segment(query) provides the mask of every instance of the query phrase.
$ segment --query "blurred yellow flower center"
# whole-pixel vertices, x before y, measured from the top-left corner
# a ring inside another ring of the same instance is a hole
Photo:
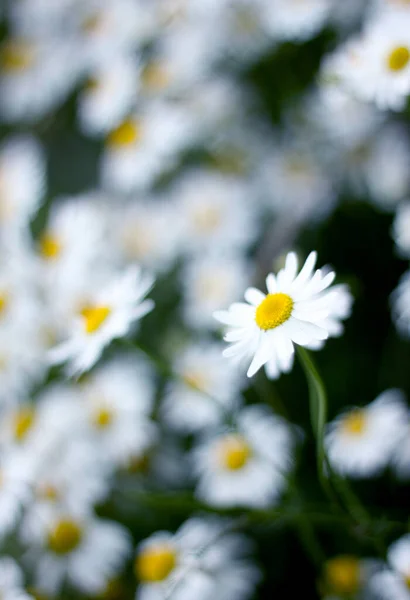
[[[344,431],[349,434],[355,436],[360,436],[365,430],[367,421],[365,411],[360,409],[355,409],[345,416],[342,421],[342,426]]]
[[[120,125],[109,134],[108,139],[108,144],[115,148],[122,148],[126,147],[131,146],[138,143],[141,139],[142,135],[142,129],[141,124],[133,120],[129,119],[120,124]]]
[[[199,372],[192,371],[183,375],[183,380],[187,386],[192,388],[197,391],[205,391],[207,384],[207,380],[203,373]]]
[[[4,312],[7,307],[8,301],[8,297],[7,293],[0,293],[0,315]]]
[[[403,70],[408,64],[410,59],[410,52],[408,48],[404,46],[396,48],[392,50],[388,57],[387,63],[390,70],[395,72]]]
[[[102,13],[95,13],[90,15],[83,21],[82,26],[83,31],[87,33],[94,33],[103,28],[105,20],[105,15]]]
[[[41,486],[38,492],[38,495],[45,500],[54,501],[58,500],[59,496],[59,493],[56,487],[51,484],[47,484]]]
[[[111,308],[107,306],[86,306],[81,311],[81,316],[83,317],[85,330],[87,334],[91,334],[95,332],[100,328],[111,313]]]
[[[147,90],[152,91],[159,91],[165,89],[169,85],[170,81],[170,76],[165,66],[158,62],[153,62],[148,64],[143,71],[141,78],[142,84]]]
[[[43,258],[51,260],[57,258],[61,251],[61,244],[55,236],[46,233],[41,236],[39,243],[40,252]]]
[[[410,591],[410,572],[408,572],[404,577],[405,584]]]
[[[93,424],[99,429],[104,429],[110,426],[113,421],[114,415],[112,411],[105,407],[98,410],[93,416]]]
[[[289,319],[292,313],[294,302],[289,295],[282,293],[277,293],[273,294],[268,294],[264,300],[259,305],[256,309],[255,320],[259,328],[265,330],[269,330],[277,327],[281,325]]]
[[[219,457],[221,465],[228,470],[236,471],[244,467],[248,461],[252,454],[252,450],[243,437],[239,435],[228,435],[220,441],[219,452]]]
[[[19,442],[23,441],[33,426],[35,419],[35,411],[31,408],[26,407],[17,411],[14,417],[14,435],[15,439]]]
[[[12,73],[21,72],[31,67],[34,61],[35,54],[32,46],[28,42],[13,40],[5,44],[1,50],[0,55],[0,61],[1,69],[6,73]]]
[[[325,568],[325,575],[327,584],[331,592],[336,594],[345,595],[355,594],[358,591],[360,583],[360,569],[359,560],[353,556],[341,556],[327,561]]]
[[[164,580],[168,577],[175,567],[177,562],[177,558],[176,551],[170,546],[165,544],[154,547],[150,547],[143,549],[137,557],[135,563],[135,572],[140,581],[148,583],[153,582],[159,582]]]
[[[78,523],[72,520],[66,519],[68,520],[60,520],[49,533],[48,538],[48,545],[51,551],[57,554],[67,554],[73,551],[80,545],[83,535],[82,529]]]
[[[211,233],[215,229],[216,229],[220,222],[221,216],[219,208],[215,206],[204,206],[199,208],[194,212],[193,219],[194,225],[199,232],[204,233]]]
[[[125,252],[131,257],[136,258],[142,258],[148,256],[151,252],[155,250],[155,234],[146,224],[132,223],[127,227],[125,229],[123,235],[123,240]]]

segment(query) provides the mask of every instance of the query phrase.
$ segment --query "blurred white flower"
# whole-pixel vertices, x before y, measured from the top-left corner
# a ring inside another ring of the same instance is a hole
[[[213,506],[223,507],[238,506],[243,507],[264,508],[277,501],[286,485],[286,475],[291,465],[293,440],[290,428],[283,420],[272,414],[266,406],[256,405],[242,409],[236,419],[236,426],[234,430],[212,435],[197,446],[193,454],[194,469],[199,478],[196,493],[198,497]]]
[[[315,36],[325,24],[330,13],[332,6],[331,0],[309,0],[301,2],[298,0],[257,0],[260,5],[259,10],[263,13],[262,21],[264,25],[275,38],[282,40],[290,40],[303,41]]]
[[[370,589],[373,593],[375,598],[387,600],[410,600],[410,594],[409,586],[410,576],[410,533],[402,537],[391,545],[388,550],[387,557],[388,567],[375,574],[370,581]]]
[[[173,358],[173,368],[177,379],[168,384],[162,402],[161,413],[166,424],[174,429],[181,431],[193,432],[219,424],[225,415],[238,407],[239,401],[238,395],[244,383],[243,378],[238,369],[231,365],[227,366],[221,362],[221,348],[218,342],[196,342],[184,348],[183,352]]]
[[[130,537],[128,531],[117,523],[92,516],[85,517],[50,509],[47,513],[44,511],[40,520],[31,527],[24,527],[21,531],[22,540],[27,547],[26,562],[34,568],[34,581],[36,589],[46,594],[55,595],[59,593],[64,582],[68,582],[76,589],[88,594],[97,594],[104,590],[109,580],[116,576],[123,565],[130,551]]]
[[[35,475],[33,457],[15,450],[2,453],[0,465],[0,539],[4,538],[19,522],[23,509],[29,504],[31,497],[30,483]]]
[[[410,337],[410,269],[403,274],[397,287],[394,291],[391,297],[392,309],[392,317],[396,327],[401,334],[406,337]]]
[[[172,597],[173,600],[209,600],[216,597],[221,600],[244,600],[251,595],[260,578],[259,570],[251,563],[247,556],[252,548],[246,537],[229,531],[229,521],[207,518],[191,518],[183,524],[175,534],[161,531],[155,533],[139,545],[135,562],[135,572],[140,584],[137,589],[136,600],[165,600]]]
[[[213,329],[217,326],[213,315],[214,311],[233,302],[246,286],[250,279],[250,265],[239,252],[210,252],[209,254],[196,256],[187,261],[182,273],[182,280],[184,295],[182,310],[185,323],[194,329]]]
[[[93,281],[88,289],[84,289],[83,301],[78,308],[78,314],[66,325],[68,339],[50,350],[49,359],[52,364],[56,364],[69,361],[68,371],[72,374],[79,374],[91,368],[99,358],[104,348],[114,339],[122,337],[127,334],[134,323],[153,309],[153,301],[149,299],[143,299],[153,286],[153,280],[151,276],[143,274],[138,266],[131,266],[122,273],[114,277],[106,275],[102,280]]]
[[[406,413],[403,395],[399,390],[392,389],[384,392],[375,400],[365,407],[355,408],[343,413],[328,425],[325,441],[328,457],[333,468],[343,475],[360,478],[372,477],[380,474],[392,458],[398,441],[401,437],[404,430]]]
[[[34,600],[32,596],[28,594],[24,588],[24,582],[23,573],[19,565],[9,556],[3,556],[0,560],[0,592],[3,600]]]
[[[399,255],[410,259],[410,203],[407,199],[407,201],[398,206],[393,224],[392,233]]]
[[[269,377],[276,378],[283,372],[288,372],[292,368],[294,355],[294,344],[316,349],[330,336],[340,335],[342,329],[340,321],[350,314],[350,294],[344,286],[329,288],[336,274],[328,269],[317,270],[313,273],[317,255],[312,251],[298,275],[298,262],[295,252],[287,255],[285,267],[276,276],[271,273],[266,278],[268,294],[264,294],[255,288],[248,288],[245,293],[246,303],[233,303],[228,311],[217,311],[214,318],[230,328],[223,339],[233,344],[223,352],[224,356],[251,362],[247,372],[248,377],[253,376],[264,364]]]

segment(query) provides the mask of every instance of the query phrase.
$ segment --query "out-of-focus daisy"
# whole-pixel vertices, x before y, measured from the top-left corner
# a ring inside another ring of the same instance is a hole
[[[103,350],[112,340],[126,335],[134,323],[154,308],[152,300],[144,299],[146,295],[152,287],[153,281],[151,276],[142,274],[137,266],[129,268],[123,273],[116,277],[104,281],[99,279],[98,284],[94,283],[88,291],[84,290],[84,301],[79,307],[77,316],[68,325],[68,340],[52,349],[49,357],[52,364],[70,361],[69,372],[78,374],[89,369],[99,358]]]
[[[196,256],[187,262],[183,271],[183,282],[184,293],[183,314],[185,322],[194,329],[216,328],[216,323],[212,313],[222,307],[234,301],[245,287],[250,278],[250,266],[241,254],[234,252],[211,254],[204,256]]]
[[[356,597],[363,589],[371,573],[375,566],[371,561],[367,561],[353,555],[338,555],[326,561],[320,583],[320,589],[326,600]]]
[[[370,581],[370,589],[376,598],[387,600],[393,599],[396,600],[410,600],[410,594],[409,586],[410,576],[410,533],[402,537],[390,546],[387,553],[387,557],[388,567],[375,574]]]
[[[392,465],[398,477],[402,479],[406,479],[410,478],[410,415],[408,412],[407,418],[404,422],[401,429],[402,431],[402,436],[397,438],[397,441],[394,453],[392,459]]]
[[[7,138],[0,147],[0,224],[2,237],[15,233],[19,233],[20,229],[27,226],[31,218],[38,207],[44,190],[45,165],[42,148],[34,138],[26,136],[15,136]]]
[[[191,140],[193,132],[192,118],[175,103],[167,102],[153,101],[138,113],[130,116],[109,134],[102,159],[101,174],[103,184],[109,188],[125,193],[143,190],[149,187],[162,172],[174,166],[179,152],[186,147]]]
[[[185,522],[174,535],[164,531],[158,531],[139,545],[135,562],[135,572],[140,584],[137,589],[136,600],[162,600],[171,596],[176,600],[187,600],[194,597],[198,600],[208,600],[214,596],[225,600],[244,600],[249,597],[260,577],[258,569],[249,561],[248,556],[251,547],[246,537],[229,532],[229,523],[215,519],[192,518]]]
[[[359,478],[378,475],[386,466],[392,457],[398,440],[401,436],[405,422],[406,412],[402,393],[398,390],[387,390],[367,406],[349,410],[342,414],[329,424],[325,440],[328,457],[333,468],[341,474]]]
[[[302,41],[314,36],[324,25],[332,7],[331,0],[309,0],[305,3],[298,0],[259,0],[263,14],[263,23],[271,32],[274,37],[283,40],[298,40]]]
[[[196,431],[220,423],[225,413],[234,409],[238,404],[238,395],[244,381],[237,369],[231,364],[228,369],[220,360],[221,350],[219,344],[202,342],[193,344],[184,349],[183,353],[176,357],[174,361],[174,370],[178,379],[168,384],[162,403],[162,415],[167,424],[180,431]]]
[[[174,203],[162,198],[150,197],[146,200],[136,200],[123,206],[119,212],[117,203],[114,208],[116,212],[113,216],[115,225],[113,234],[114,242],[118,248],[121,257],[129,261],[136,262],[142,266],[156,272],[162,272],[169,269],[176,258],[181,245],[181,217],[177,212]]]
[[[381,109],[401,110],[404,106],[410,90],[410,13],[401,12],[397,14],[393,12],[380,16],[380,18],[371,22],[363,35],[337,51],[341,57],[339,65],[339,74],[342,84],[347,86],[355,95],[367,101],[373,101]]]
[[[199,445],[195,450],[193,456],[194,467],[199,479],[196,491],[197,496],[211,505],[224,507],[241,506],[260,508],[268,506],[277,500],[286,485],[286,475],[291,464],[292,434],[287,424],[271,413],[266,407],[257,405],[245,408],[240,412],[236,420],[237,426],[234,430],[214,435]]]
[[[3,556],[0,560],[0,589],[1,597],[5,600],[33,600],[33,597],[26,592],[24,588],[24,584],[23,573],[17,563],[11,557]]]
[[[73,588],[89,594],[96,594],[103,591],[108,583],[120,570],[130,551],[130,540],[128,532],[118,523],[89,516],[83,517],[51,510],[30,527],[23,527],[21,533],[22,539],[27,547],[27,562],[33,564],[35,588],[42,592],[51,595],[58,594],[64,582],[69,582]]]
[[[410,269],[403,274],[397,287],[394,291],[391,298],[392,304],[392,317],[398,330],[403,336],[408,337],[410,336]]]
[[[275,276],[271,272],[266,279],[268,294],[266,295],[255,288],[248,288],[245,293],[246,303],[233,303],[228,311],[217,311],[214,318],[230,328],[223,339],[234,344],[224,351],[224,356],[251,361],[247,374],[251,378],[264,364],[270,377],[275,378],[282,372],[288,372],[293,365],[294,344],[315,348],[330,336],[340,334],[341,328],[340,320],[348,316],[350,307],[346,302],[346,295],[351,297],[345,288],[329,288],[336,274],[328,270],[313,270],[316,262],[316,253],[312,252],[307,259],[301,271],[297,275],[298,265],[297,256],[293,252],[287,255],[285,267]]]
[[[145,365],[131,358],[120,357],[87,376],[81,386],[81,397],[85,420],[84,424],[88,432],[87,436],[94,444],[103,459],[116,466],[123,466],[135,455],[140,455],[154,442],[156,430],[149,418],[153,403],[154,390],[150,372]]]
[[[32,458],[28,454],[15,451],[2,452],[0,464],[1,483],[0,490],[0,538],[2,538],[11,531],[18,521],[21,516],[22,510],[29,503],[31,495],[30,484],[34,476],[34,464]]]
[[[201,252],[209,247],[223,249],[243,248],[253,241],[258,232],[256,219],[258,215],[254,205],[250,206],[247,185],[239,178],[223,174],[216,171],[200,170],[194,170],[182,175],[174,190],[177,201],[177,210],[181,211],[185,221],[184,241],[188,252]]]
[[[399,206],[397,209],[393,225],[393,237],[398,251],[401,256],[408,258],[410,257],[410,202],[408,201]]]
[[[130,56],[115,57],[111,61],[102,65],[92,73],[79,97],[78,114],[81,128],[87,135],[96,135],[108,132],[118,126],[131,109],[136,99],[139,85],[140,65]]]

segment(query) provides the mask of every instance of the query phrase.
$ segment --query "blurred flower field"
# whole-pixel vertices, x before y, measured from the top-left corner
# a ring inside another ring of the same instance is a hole
[[[251,600],[297,596],[328,600],[410,600],[410,268],[410,2],[401,0],[4,0],[0,5],[0,594],[2,600],[133,600]]]

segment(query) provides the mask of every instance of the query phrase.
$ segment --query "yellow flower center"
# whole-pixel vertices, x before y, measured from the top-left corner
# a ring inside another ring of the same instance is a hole
[[[183,375],[182,379],[187,386],[197,391],[203,392],[207,386],[207,382],[206,378],[203,373],[192,371]]]
[[[397,72],[402,70],[406,67],[409,62],[410,58],[410,52],[408,48],[404,46],[400,46],[393,49],[389,55],[387,60],[388,68],[392,71]]]
[[[82,30],[86,33],[93,33],[97,32],[102,29],[106,20],[104,13],[95,13],[90,15],[83,21],[82,26]]]
[[[166,579],[174,569],[177,563],[177,557],[175,549],[168,545],[164,544],[154,547],[149,547],[142,550],[137,557],[135,563],[135,572],[139,580],[145,583],[159,582]]]
[[[222,467],[228,470],[235,471],[241,469],[246,465],[252,454],[252,451],[250,447],[242,436],[234,434],[235,435],[227,435],[220,441],[218,451],[220,463]]]
[[[8,302],[8,294],[6,293],[0,293],[0,315],[5,312]]]
[[[355,594],[358,590],[360,585],[360,567],[359,560],[353,556],[340,556],[327,561],[325,568],[325,576],[327,585],[332,593],[343,595]]]
[[[342,427],[345,432],[351,435],[356,436],[360,436],[365,430],[367,421],[365,411],[360,409],[354,409],[342,419]]]
[[[256,309],[255,320],[259,328],[265,330],[269,330],[277,327],[281,325],[289,319],[292,313],[294,302],[289,295],[282,293],[277,293],[273,294],[268,294],[264,300],[259,305]]]
[[[60,520],[49,533],[48,538],[48,546],[51,551],[57,554],[68,554],[74,550],[80,545],[83,535],[82,529],[78,523],[72,520],[66,519],[68,520]]]
[[[41,256],[49,261],[58,257],[60,253],[62,248],[60,243],[57,238],[50,234],[45,233],[41,237],[39,241],[39,248]]]
[[[93,416],[92,421],[96,428],[101,429],[105,429],[109,427],[113,421],[114,415],[112,411],[105,407],[98,410]]]
[[[142,137],[142,125],[134,120],[129,119],[124,121],[108,135],[108,144],[115,148],[124,148],[138,143]]]
[[[28,407],[26,407],[17,411],[14,417],[14,437],[18,442],[22,442],[25,438],[33,426],[35,419],[35,413],[33,409]]]
[[[54,485],[50,484],[44,484],[46,485],[42,485],[38,491],[38,495],[42,498],[49,501],[55,502],[59,498],[59,494],[58,490]]]
[[[111,313],[111,308],[107,306],[87,306],[82,309],[80,314],[83,318],[84,322],[84,327],[87,334],[91,334],[96,332],[100,328]]]
[[[204,206],[199,208],[194,212],[193,219],[194,225],[196,229],[200,232],[205,234],[210,233],[217,228],[221,220],[221,216],[220,211],[217,206]]]
[[[165,66],[158,62],[152,62],[146,66],[142,74],[141,79],[143,87],[152,92],[160,91],[164,89],[169,85],[170,81],[170,76]]]
[[[0,54],[0,66],[4,73],[17,73],[28,69],[33,65],[35,56],[34,49],[28,42],[23,41],[11,40],[4,45]]]

